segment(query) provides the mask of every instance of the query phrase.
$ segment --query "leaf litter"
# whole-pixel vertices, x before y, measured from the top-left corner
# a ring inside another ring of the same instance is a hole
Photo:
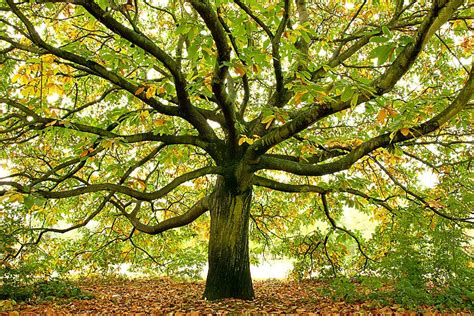
[[[456,310],[451,313],[441,313],[432,307],[426,306],[420,306],[416,311],[403,309],[398,305],[384,306],[377,302],[367,300],[358,302],[335,301],[328,297],[321,294],[321,289],[327,285],[323,282],[310,280],[301,282],[273,280],[254,281],[255,299],[251,301],[235,299],[227,299],[215,301],[208,301],[202,298],[205,285],[204,281],[181,281],[168,278],[146,279],[85,279],[77,285],[84,291],[92,294],[95,298],[89,299],[60,300],[50,301],[21,303],[14,306],[14,309],[7,312],[0,311],[0,315],[40,315],[91,314],[99,315],[122,314],[130,315],[135,314],[147,315],[152,314],[164,314],[181,316],[188,315],[192,316],[212,314],[217,315],[231,315],[235,314],[256,315],[305,315],[309,316],[323,314],[352,314],[365,315],[369,314],[386,315],[446,315],[450,314],[463,315],[472,315],[469,311]]]

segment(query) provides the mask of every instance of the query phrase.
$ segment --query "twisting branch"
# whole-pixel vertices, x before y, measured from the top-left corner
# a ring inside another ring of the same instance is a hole
[[[40,231],[36,239],[33,241],[21,244],[21,245],[15,254],[8,254],[4,260],[7,261],[11,258],[17,258],[23,250],[27,247],[31,246],[38,245],[45,234],[50,232],[63,234],[68,232],[79,228],[84,227],[98,215],[105,207],[113,195],[113,193],[111,193],[105,197],[95,211],[90,214],[81,222],[73,225],[66,228],[61,229],[57,228],[30,228],[31,231]],[[0,195],[1,197],[1,190]]]
[[[432,118],[414,127],[408,129],[408,134],[399,130],[377,136],[372,138],[353,149],[349,153],[338,160],[328,163],[312,165],[275,158],[265,155],[260,158],[260,162],[254,167],[258,170],[265,169],[281,170],[300,175],[308,175],[316,176],[333,173],[350,168],[359,159],[373,151],[379,148],[417,138],[430,133],[438,129],[453,117],[465,108],[465,106],[474,93],[474,67],[472,65],[469,78],[466,83],[455,99],[442,111]],[[280,136],[272,132],[268,135]],[[266,137],[263,137],[259,142]]]
[[[309,15],[306,0],[295,0],[296,10],[298,14],[298,20],[300,25],[303,25],[308,22],[309,18]],[[298,41],[295,46],[298,48],[301,53],[303,57],[299,64],[299,66],[307,68],[301,63],[303,63],[305,59],[309,57],[309,49],[310,43],[303,37],[301,37]]]
[[[249,79],[246,71],[242,76],[242,81],[244,92],[243,100],[240,106],[239,117],[241,120],[244,116],[250,97],[250,92]],[[231,30],[222,17],[218,10],[218,17],[220,22],[227,34],[231,43],[233,49],[240,61],[246,68],[247,62],[241,58],[240,51],[235,38],[232,33]]]
[[[344,232],[350,236],[357,244],[359,251],[365,259],[364,266],[363,268],[365,269],[367,265],[369,260],[374,261],[369,257],[367,255],[363,249],[359,240],[353,233],[346,229],[337,225],[335,221],[331,216],[329,210],[329,208],[326,197],[326,193],[322,193],[324,194],[321,194],[321,198],[324,212],[331,225],[334,229],[340,230]]]
[[[117,21],[109,14],[103,10],[94,1],[76,0],[75,3],[82,6],[101,23],[115,33],[141,48],[146,52],[157,58],[171,73],[174,80],[180,107],[184,113],[184,118],[192,124],[200,133],[204,137],[209,140],[217,138],[212,129],[206,121],[202,114],[191,104],[187,90],[187,84],[184,76],[180,70],[177,62],[163,50],[159,47],[151,40],[143,34],[127,28]]]
[[[234,0],[235,5],[236,4],[254,20],[265,32],[270,39],[273,39],[274,35],[268,26],[253,13],[253,11],[240,0]]]
[[[149,234],[158,234],[170,229],[179,227],[184,226],[192,222],[207,211],[209,210],[209,201],[210,197],[208,196],[198,201],[196,204],[195,204],[185,213],[181,215],[167,219],[155,225],[149,225],[141,223],[137,215],[141,205],[140,201],[136,202],[136,206],[131,213],[127,213],[125,209],[118,203],[114,201],[111,201],[122,213],[131,223],[136,229],[142,232]]]
[[[355,21],[361,12],[364,6],[366,5],[367,1],[368,0],[364,0],[362,4],[359,7],[355,14],[354,14],[349,22],[343,30],[341,34],[343,35],[340,37],[344,37],[354,21]],[[336,49],[333,54],[332,60],[336,60],[340,54],[341,51],[346,42],[342,41],[338,47]]]
[[[466,72],[468,74],[469,74],[469,70],[467,68],[461,61],[458,56],[454,53],[447,43],[436,33],[435,34],[435,35],[437,38],[446,48],[449,52],[458,62]]]
[[[279,52],[281,38],[287,26],[289,20],[290,8],[290,0],[284,0],[284,9],[283,16],[273,38],[271,39],[272,49],[272,54],[273,66],[276,84],[273,106],[282,107],[286,102],[284,84],[284,80],[282,70],[281,59],[280,50]]]
[[[79,228],[84,227],[100,213],[105,207],[108,202],[110,202],[115,193],[111,192],[105,197],[96,209],[96,210],[89,215],[81,222],[62,229],[52,227],[48,228],[43,227],[41,228],[31,228],[32,231],[40,231],[39,235],[37,236],[36,240],[26,243],[22,244],[16,253],[11,258],[15,258],[22,252],[25,247],[39,244],[44,234],[51,232],[54,233],[60,233],[62,234]],[[123,174],[118,183],[119,185],[123,184],[133,171],[137,168],[143,165],[155,157],[158,152],[166,146],[163,144],[158,146],[154,149],[147,155],[128,168],[124,174]],[[5,259],[5,261],[9,259],[8,255]],[[0,191],[0,197],[2,194]]]
[[[208,124],[202,110],[195,109],[190,102],[186,89],[186,82],[175,61],[145,36],[127,28],[113,18],[92,1],[77,0],[72,3],[81,5],[87,10],[99,21],[114,32],[122,36],[134,44],[142,48],[162,62],[171,72],[175,81],[176,90],[180,108],[172,106],[164,105],[155,98],[147,98],[144,91],[136,96],[145,103],[149,105],[159,112],[168,115],[182,117],[192,124],[200,133],[202,137],[208,140],[214,140],[217,138],[212,129]],[[7,0],[7,3],[15,14],[27,28],[30,38],[36,45],[61,58],[71,61],[87,68],[94,74],[105,79],[135,95],[139,87],[122,77],[110,71],[105,67],[91,60],[71,52],[53,46],[45,42],[36,31],[33,25],[23,13],[17,7],[12,0]]]
[[[375,94],[371,94],[366,91],[362,91],[356,92],[359,96],[356,103],[360,104],[368,101],[391,90],[400,79],[409,69],[435,31],[440,28],[463,2],[462,0],[453,0],[447,2],[444,6],[440,7],[434,5],[432,9],[418,29],[414,42],[406,46],[393,62],[382,75],[373,81],[371,87],[375,92]],[[247,159],[250,161],[255,161],[263,154],[276,145],[295,135],[323,118],[351,107],[351,101],[336,100],[328,103],[315,104],[307,109],[302,109],[296,114],[294,119],[279,127],[272,130],[268,134],[254,142],[247,152]]]
[[[429,202],[419,195],[411,190],[406,186],[404,185],[393,176],[376,158],[371,156],[371,158],[378,166],[391,180],[395,185],[399,187],[405,192],[409,195],[413,197],[434,213],[444,218],[454,221],[465,222],[470,224],[474,224],[474,217],[463,218],[451,216],[442,212],[435,207],[431,206]]]
[[[326,235],[323,243],[325,255],[330,264],[332,269],[333,275],[335,277],[337,276],[337,272],[335,264],[330,257],[328,252],[327,245],[329,238],[331,234],[334,230],[334,228],[331,228],[331,229]]]
[[[191,4],[201,17],[210,31],[217,48],[217,58],[212,81],[212,90],[224,115],[229,136],[229,142],[234,150],[236,149],[238,138],[238,132],[236,129],[236,117],[234,101],[231,99],[226,90],[226,80],[229,75],[228,72],[228,67],[230,60],[230,54],[231,50],[227,42],[226,32],[219,19],[217,13],[213,10],[209,1],[207,0],[190,0]]]
[[[294,193],[313,192],[323,194],[329,191],[319,186],[313,185],[299,185],[282,183],[274,180],[255,175],[254,174],[252,184],[259,186],[264,187],[283,192],[290,192]]]

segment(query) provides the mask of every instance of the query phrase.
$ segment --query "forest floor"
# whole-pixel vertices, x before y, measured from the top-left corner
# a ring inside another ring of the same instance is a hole
[[[429,306],[420,306],[413,310],[407,310],[396,304],[384,306],[377,302],[370,301],[356,302],[335,301],[328,297],[321,294],[324,283],[312,281],[296,282],[267,280],[254,282],[254,286],[256,297],[254,301],[246,301],[231,299],[216,301],[207,301],[201,298],[204,288],[204,282],[178,281],[164,278],[158,279],[140,279],[128,280],[122,279],[100,280],[84,280],[78,285],[82,290],[93,295],[93,299],[84,299],[52,300],[33,303],[16,303],[11,307],[9,312],[0,312],[0,315],[30,315],[85,314],[123,314],[127,315],[136,314],[146,315],[150,314],[187,315],[234,315],[238,314],[255,315],[289,315],[346,314],[409,315],[445,315],[449,314],[464,315],[473,315],[467,310],[455,310],[442,313]]]

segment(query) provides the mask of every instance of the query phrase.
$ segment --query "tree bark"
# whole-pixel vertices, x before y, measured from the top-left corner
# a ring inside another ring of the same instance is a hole
[[[205,298],[211,300],[227,298],[237,298],[250,300],[254,298],[254,294],[250,272],[248,235],[249,225],[250,208],[252,192],[251,187],[243,192],[236,192],[235,185],[230,184],[221,177],[217,180],[216,186],[216,190],[212,196],[210,205],[211,221],[210,237],[208,255],[208,259],[209,267],[204,295]]]

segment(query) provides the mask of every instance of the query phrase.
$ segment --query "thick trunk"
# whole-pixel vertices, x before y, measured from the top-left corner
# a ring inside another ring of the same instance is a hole
[[[253,299],[254,295],[250,271],[249,256],[248,233],[251,197],[252,193],[250,189],[240,193],[235,193],[235,187],[226,183],[221,177],[217,182],[216,188],[211,203],[211,225],[208,258],[209,268],[208,272],[204,297],[210,300],[228,298]]]

